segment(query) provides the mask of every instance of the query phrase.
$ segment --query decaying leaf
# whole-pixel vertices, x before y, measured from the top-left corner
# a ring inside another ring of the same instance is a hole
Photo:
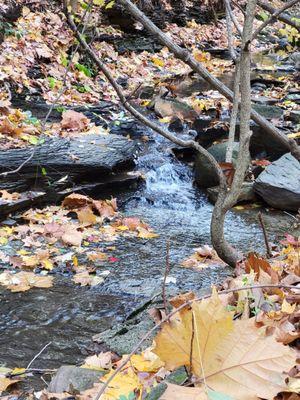
[[[72,110],[68,110],[64,112],[62,116],[61,127],[68,130],[73,131],[82,131],[86,129],[87,128],[90,121],[84,114]]]

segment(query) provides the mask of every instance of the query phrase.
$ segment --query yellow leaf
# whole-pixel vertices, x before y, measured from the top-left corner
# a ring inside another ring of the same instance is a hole
[[[200,303],[194,302],[190,308],[183,309],[179,314],[174,315],[169,322],[164,324],[162,329],[155,339],[156,345],[153,351],[166,363],[166,368],[172,370],[184,365],[190,368],[191,341],[192,343],[192,372],[203,382],[204,377],[207,385],[211,390],[223,393],[237,399],[248,400],[258,398],[272,399],[278,393],[287,389],[284,372],[289,370],[294,366],[296,355],[292,349],[277,342],[274,335],[266,335],[266,327],[258,329],[255,324],[255,318],[232,321],[232,314],[224,308],[219,298],[215,295],[209,300],[204,300]]]
[[[116,230],[123,231],[129,230],[129,227],[124,225],[119,225],[121,226],[116,227]]]
[[[292,133],[287,135],[289,139],[290,138],[295,139],[296,138],[300,138],[300,132],[295,132],[297,133]]]
[[[156,57],[152,57],[152,60],[153,64],[159,67],[163,67],[165,65],[164,61]]]
[[[11,372],[12,375],[17,374],[18,374],[19,378],[20,377],[25,375],[23,374],[26,370],[26,368],[14,368]],[[21,374],[23,375],[20,375]]]
[[[41,263],[44,268],[48,270],[52,270],[53,268],[53,263],[48,259],[43,259]]]
[[[136,354],[132,356],[131,361],[132,366],[138,371],[141,372],[157,372],[160,368],[164,366],[164,364],[157,355],[151,352],[147,352],[140,354]]]
[[[8,243],[8,239],[5,237],[0,237],[0,245],[6,245]]]
[[[296,303],[292,304],[288,303],[285,298],[282,303],[281,311],[284,313],[289,314],[295,313],[294,312],[296,308]]]
[[[14,384],[20,380],[14,380],[4,377],[0,377],[0,395],[6,390],[7,390],[8,387]]]

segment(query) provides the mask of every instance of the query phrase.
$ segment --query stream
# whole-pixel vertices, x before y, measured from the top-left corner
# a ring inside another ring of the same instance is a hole
[[[138,216],[150,225],[159,236],[153,239],[120,238],[112,244],[116,247],[114,254],[116,261],[104,268],[109,270],[110,274],[102,285],[91,287],[80,287],[73,284],[70,277],[56,275],[54,287],[45,290],[33,289],[24,293],[12,293],[0,288],[0,344],[1,352],[0,363],[9,367],[25,367],[46,344],[52,342],[32,366],[36,368],[56,368],[63,364],[76,364],[97,349],[97,345],[92,342],[92,336],[107,329],[115,323],[120,322],[136,308],[161,290],[165,266],[167,241],[170,243],[170,282],[167,287],[169,295],[190,290],[199,292],[215,283],[220,283],[233,272],[229,268],[219,267],[205,268],[201,272],[179,266],[181,262],[192,254],[195,248],[210,242],[209,233],[211,215],[213,207],[208,201],[205,193],[193,185],[193,169],[188,165],[177,160],[167,140],[147,132],[148,140],[140,145],[141,151],[136,161],[136,169],[144,174],[145,182],[135,189],[109,194],[116,195],[122,212],[128,216]],[[226,221],[226,236],[231,243],[244,250],[264,251],[262,231],[257,222],[258,208],[242,210],[234,210],[228,213]],[[293,221],[288,214],[263,209],[266,224],[271,240],[288,231]]]
[[[117,262],[107,268],[112,272],[102,285],[90,288],[75,286],[68,277],[56,277],[54,287],[45,290],[33,289],[24,293],[11,293],[1,288],[0,336],[1,362],[10,367],[25,367],[33,357],[42,347],[51,342],[48,348],[33,365],[37,368],[52,368],[64,364],[73,364],[78,362],[95,349],[90,337],[108,328],[115,322],[119,322],[143,301],[161,290],[162,278],[164,273],[167,241],[170,241],[170,256],[171,266],[170,277],[174,278],[168,286],[169,293],[173,294],[179,291],[193,290],[197,292],[211,284],[220,282],[232,273],[229,268],[220,267],[208,268],[198,272],[180,266],[181,261],[192,254],[195,247],[209,242],[209,228],[212,206],[208,201],[205,194],[194,186],[192,169],[175,158],[166,139],[149,136],[149,141],[137,160],[136,168],[145,175],[145,183],[136,190],[119,193],[118,198],[124,213],[129,216],[135,215],[141,217],[159,234],[158,238],[147,240],[132,238],[121,238],[115,243]],[[226,234],[231,242],[244,249],[263,250],[263,238],[256,220],[257,209],[240,212],[229,212],[226,224]],[[269,216],[268,225],[274,232],[288,229],[289,218],[281,216],[281,225],[275,213],[275,217]]]

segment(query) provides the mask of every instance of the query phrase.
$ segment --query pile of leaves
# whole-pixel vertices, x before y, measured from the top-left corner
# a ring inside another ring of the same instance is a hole
[[[212,294],[198,298],[192,292],[176,296],[169,300],[170,308],[167,317],[163,310],[156,310],[156,326],[159,331],[153,341],[152,346],[137,354],[118,356],[110,352],[96,354],[87,358],[81,367],[101,371],[105,374],[94,387],[81,393],[49,393],[45,390],[35,394],[37,398],[45,400],[74,398],[80,400],[94,400],[100,391],[104,390],[101,399],[157,399],[172,400],[176,399],[219,400],[237,399],[242,400],[259,399],[294,400],[299,398],[300,386],[299,342],[300,336],[299,322],[300,314],[300,243],[299,239],[287,235],[283,249],[268,260],[251,253],[246,260],[238,266],[235,277],[224,282],[223,286],[212,290]],[[6,372],[0,380],[2,391],[15,383],[13,370]]]
[[[10,227],[4,225],[0,226],[0,247],[1,267],[8,269],[0,274],[0,284],[15,292],[28,290],[32,287],[48,287],[52,285],[53,279],[47,274],[56,272],[72,274],[75,284],[95,286],[101,283],[110,272],[102,267],[119,260],[112,255],[116,248],[113,244],[120,236],[127,237],[135,237],[143,239],[151,239],[157,236],[146,223],[136,217],[124,217],[118,212],[116,199],[106,200],[95,200],[87,196],[76,194],[71,194],[64,199],[61,206],[50,206],[43,209],[31,209],[22,214],[23,224]],[[10,255],[12,246],[15,254]],[[10,247],[6,246],[10,242]]]

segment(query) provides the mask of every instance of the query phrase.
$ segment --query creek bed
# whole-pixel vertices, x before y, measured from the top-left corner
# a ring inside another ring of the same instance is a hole
[[[117,260],[106,267],[111,273],[103,284],[92,288],[79,287],[72,283],[70,277],[56,276],[53,288],[47,289],[33,289],[24,293],[12,293],[0,288],[1,313],[0,330],[1,363],[11,367],[25,367],[39,350],[51,341],[52,343],[33,365],[37,368],[54,368],[64,364],[74,364],[82,361],[86,355],[96,349],[91,339],[93,335],[105,330],[115,323],[121,321],[140,304],[161,290],[165,266],[166,244],[169,240],[171,270],[169,275],[175,279],[168,286],[169,294],[191,290],[198,292],[202,289],[221,282],[233,272],[229,268],[217,267],[204,269],[200,272],[181,267],[180,262],[193,253],[194,248],[209,242],[209,229],[212,206],[207,200],[206,195],[193,185],[193,175],[189,166],[179,162],[168,149],[168,145],[163,138],[155,138],[150,138],[149,144],[137,160],[137,169],[144,173],[146,181],[138,190],[116,193],[124,215],[142,217],[160,236],[150,240],[131,238],[121,238],[112,244],[116,247],[114,255]],[[258,209],[242,211],[233,211],[228,214],[226,225],[226,234],[230,242],[245,250],[263,251],[263,237],[256,219]],[[276,233],[282,233],[289,230],[292,221],[291,217],[282,213],[270,212],[265,219],[270,233],[270,238],[274,239]]]

